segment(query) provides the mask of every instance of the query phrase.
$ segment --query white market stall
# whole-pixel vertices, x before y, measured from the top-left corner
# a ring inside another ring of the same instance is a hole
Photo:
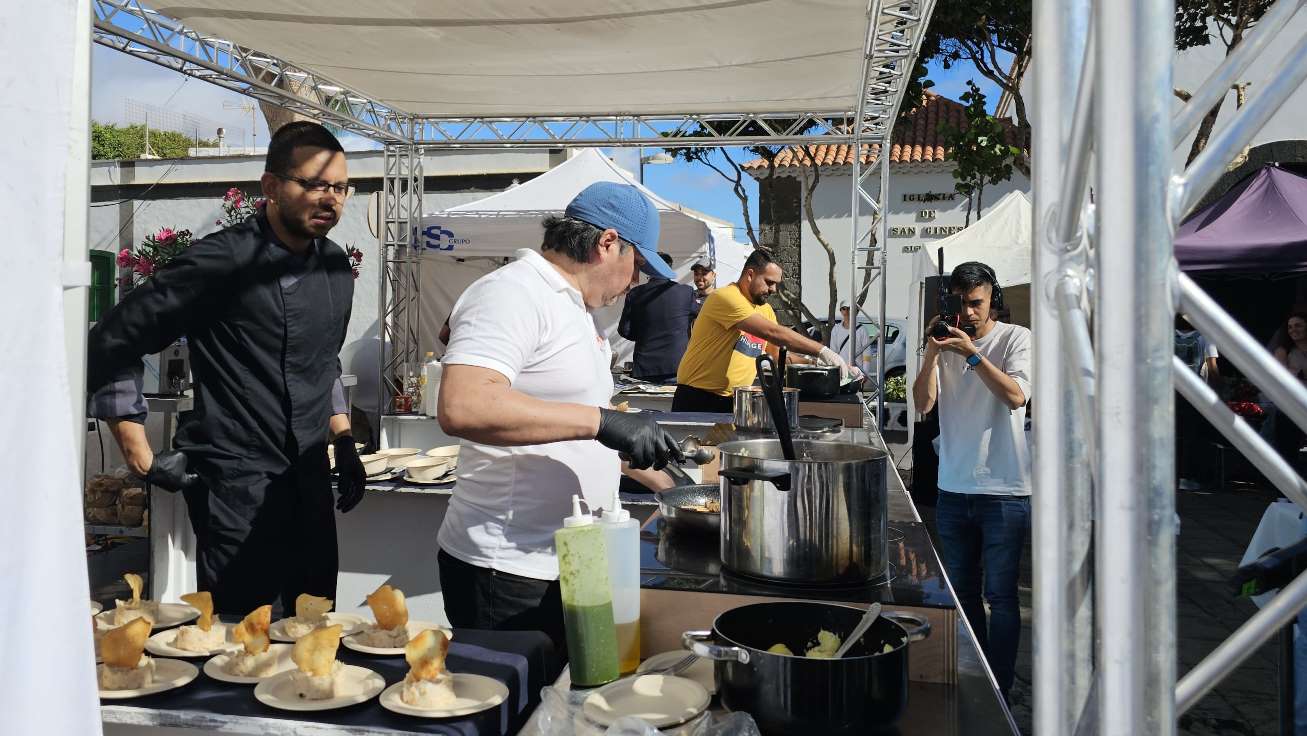
[[[660,251],[670,254],[679,282],[691,284],[691,266],[703,257],[716,261],[719,284],[737,277],[751,248],[732,239],[729,225],[671,202],[649,190],[597,149],[585,147],[559,166],[518,186],[471,203],[424,216],[419,223],[421,314],[419,330],[420,354],[432,350],[438,357],[444,352],[436,337],[459,296],[472,282],[502,265],[518,248],[538,248],[542,232],[541,222],[547,215],[560,215],[573,197],[590,184],[603,181],[636,185],[654,204],[660,215]],[[623,301],[596,312],[596,319],[608,335],[619,363],[629,360],[633,345],[616,334]]]
[[[917,344],[909,343],[906,374],[909,388],[920,367],[921,356],[918,350],[923,333],[926,313],[935,311],[935,292],[927,293],[927,279],[938,274],[938,249],[943,248],[945,275],[958,264],[973,261],[982,261],[993,268],[1004,291],[1005,302],[1012,312],[1012,322],[1030,327],[1031,239],[1031,202],[1024,192],[1014,191],[1004,197],[983,217],[962,231],[938,241],[916,253],[911,280],[906,283],[910,293],[907,338]],[[909,400],[909,433],[917,417]]]

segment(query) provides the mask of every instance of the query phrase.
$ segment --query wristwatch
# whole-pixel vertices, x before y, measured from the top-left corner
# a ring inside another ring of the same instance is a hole
[[[981,356],[977,353],[971,355],[966,358],[966,362],[970,367],[974,368],[980,364],[981,360]]]

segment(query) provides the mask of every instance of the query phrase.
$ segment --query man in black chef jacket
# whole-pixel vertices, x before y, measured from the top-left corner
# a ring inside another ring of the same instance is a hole
[[[314,122],[294,122],[279,129],[270,142],[261,183],[267,207],[243,222],[196,241],[140,287],[130,292],[90,333],[88,351],[89,415],[107,420],[130,469],[155,486],[184,494],[196,536],[199,589],[211,591],[217,611],[242,615],[269,602],[289,613],[300,592],[335,598],[338,557],[327,446],[332,440],[339,474],[337,509],[348,512],[361,499],[365,474],[351,435],[338,358],[351,312],[354,279],[346,252],[325,236],[338,221],[350,192],[344,152],[334,135]],[[157,352],[184,335],[187,339],[194,383],[194,410],[181,414],[172,451],[154,454],[145,435],[141,356]]]

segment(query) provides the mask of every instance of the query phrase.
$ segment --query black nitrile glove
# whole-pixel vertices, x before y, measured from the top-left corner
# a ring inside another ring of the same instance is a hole
[[[657,425],[650,413],[629,413],[600,408],[600,424],[595,438],[600,443],[628,457],[630,466],[635,469],[655,468],[662,469],[673,459],[679,462],[684,460],[678,444],[671,435]]]
[[[171,450],[155,455],[149,470],[145,477],[145,481],[152,486],[171,492],[183,491],[202,482],[198,475],[187,471],[187,460],[184,454],[178,450]]]
[[[342,435],[333,441],[336,469],[339,474],[337,489],[339,496],[336,508],[343,513],[350,512],[361,500],[365,491],[366,472],[355,448],[355,441],[351,435]]]

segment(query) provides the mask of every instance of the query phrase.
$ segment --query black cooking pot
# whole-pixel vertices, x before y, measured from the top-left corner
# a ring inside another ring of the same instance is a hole
[[[800,656],[817,642],[817,632],[824,629],[843,638],[853,631],[865,609],[815,602],[779,602],[747,605],[724,612],[715,619],[712,631],[693,631],[683,634],[682,645],[700,656],[715,660],[716,681],[723,705],[733,711],[749,712],[763,734],[860,734],[897,722],[906,707],[908,692],[908,643],[928,637],[931,625],[923,617],[900,612],[884,612],[841,660],[819,659]],[[800,657],[769,653],[768,648],[782,642]]]
[[[841,372],[838,366],[823,366],[812,364],[789,364],[786,370],[786,387],[798,389],[802,399],[822,399],[834,397],[840,392],[841,385]]]

